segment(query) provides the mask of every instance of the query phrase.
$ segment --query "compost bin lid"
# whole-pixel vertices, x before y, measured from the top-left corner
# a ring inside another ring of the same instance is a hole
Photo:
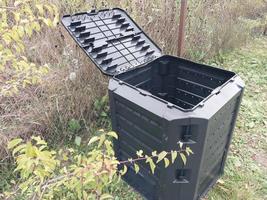
[[[79,13],[72,15],[67,15],[63,16],[62,21],[63,25],[79,46],[90,58],[94,63],[104,74],[111,75],[118,74],[141,65],[161,56],[161,50],[142,30],[131,18],[124,10],[117,8],[109,9]]]

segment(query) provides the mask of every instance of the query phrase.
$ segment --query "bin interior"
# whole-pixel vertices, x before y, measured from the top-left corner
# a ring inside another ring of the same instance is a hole
[[[171,56],[163,56],[143,66],[115,76],[118,79],[138,88],[148,91],[153,95],[171,103],[183,109],[192,109],[210,95],[214,89],[223,85],[235,75],[235,73],[217,68],[212,67],[200,64],[194,62]]]

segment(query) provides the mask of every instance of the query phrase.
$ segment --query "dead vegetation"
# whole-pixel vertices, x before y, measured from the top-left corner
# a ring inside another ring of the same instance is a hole
[[[39,86],[26,88],[17,95],[12,97],[1,97],[0,102],[0,125],[0,144],[1,148],[0,155],[7,155],[8,151],[4,148],[10,138],[18,137],[19,136],[25,138],[32,134],[39,135],[54,142],[63,142],[68,136],[68,122],[73,119],[83,122],[85,129],[90,127],[94,114],[92,110],[93,101],[106,94],[107,84],[107,77],[103,76],[95,67],[92,63],[88,62],[88,58],[80,52],[69,37],[59,34],[61,30],[48,30],[36,36],[33,41],[28,41],[29,50],[27,53],[33,62],[40,64],[48,61],[51,67],[49,75],[43,81]]]

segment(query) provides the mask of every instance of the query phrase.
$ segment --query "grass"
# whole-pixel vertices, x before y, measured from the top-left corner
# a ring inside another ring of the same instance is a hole
[[[267,199],[267,140],[267,115],[266,117],[267,109],[267,38],[262,38],[253,40],[246,46],[239,50],[227,54],[222,57],[221,64],[231,71],[234,71],[240,75],[246,84],[246,88],[232,144],[230,153],[228,157],[225,173],[220,182],[208,195],[208,199],[212,200],[216,200],[220,199],[225,200],[231,199],[254,200],[260,200]]]

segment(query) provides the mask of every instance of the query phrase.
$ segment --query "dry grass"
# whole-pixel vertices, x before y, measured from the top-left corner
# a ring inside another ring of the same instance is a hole
[[[33,134],[40,134],[55,141],[64,141],[64,138],[68,137],[67,125],[70,119],[75,119],[83,122],[85,129],[89,127],[94,121],[94,115],[92,111],[92,105],[95,100],[106,93],[107,87],[107,77],[103,76],[89,60],[75,45],[72,40],[66,35],[62,27],[51,30],[44,29],[40,34],[36,34],[32,40],[25,41],[28,47],[26,54],[29,59],[38,64],[48,63],[51,67],[50,73],[44,80],[42,84],[36,87],[30,87],[20,92],[20,94],[14,97],[0,99],[0,147],[5,147],[6,143],[11,138],[19,136],[24,137]],[[251,27],[244,22],[243,18],[255,19],[266,14],[266,1],[262,0],[223,0],[203,0],[195,1],[191,0],[189,3],[189,9],[187,25],[186,52],[186,57],[198,60],[206,59],[219,53],[245,43],[249,35]],[[163,50],[166,54],[176,54],[177,50],[177,39],[179,12],[179,3],[175,0],[157,0],[153,1],[147,0],[128,0],[96,1],[95,6],[92,1],[80,0],[49,0],[59,6],[60,13],[67,14],[85,10],[90,10],[93,5],[99,9],[105,7],[119,7],[126,8],[129,13]],[[69,78],[71,73],[76,73],[76,78],[73,82]],[[2,148],[1,156],[6,155],[5,148]]]
[[[28,50],[27,55],[33,62],[40,64],[47,62],[51,65],[51,70],[49,74],[43,81],[43,83],[36,87],[29,87],[22,91],[17,95],[13,97],[7,97],[0,99],[0,111],[1,115],[0,120],[0,146],[5,147],[9,139],[20,136],[26,138],[30,135],[35,134],[41,134],[42,136],[55,142],[62,141],[68,137],[68,122],[73,119],[83,122],[85,128],[88,128],[92,122],[94,117],[92,106],[95,100],[106,94],[107,86],[107,77],[103,76],[95,67],[92,63],[88,62],[88,58],[79,51],[69,36],[60,34],[60,29],[45,31],[35,37],[32,41],[27,41]],[[0,155],[4,156],[8,152],[5,148],[1,148]],[[69,78],[71,73],[76,75],[75,81]]]

